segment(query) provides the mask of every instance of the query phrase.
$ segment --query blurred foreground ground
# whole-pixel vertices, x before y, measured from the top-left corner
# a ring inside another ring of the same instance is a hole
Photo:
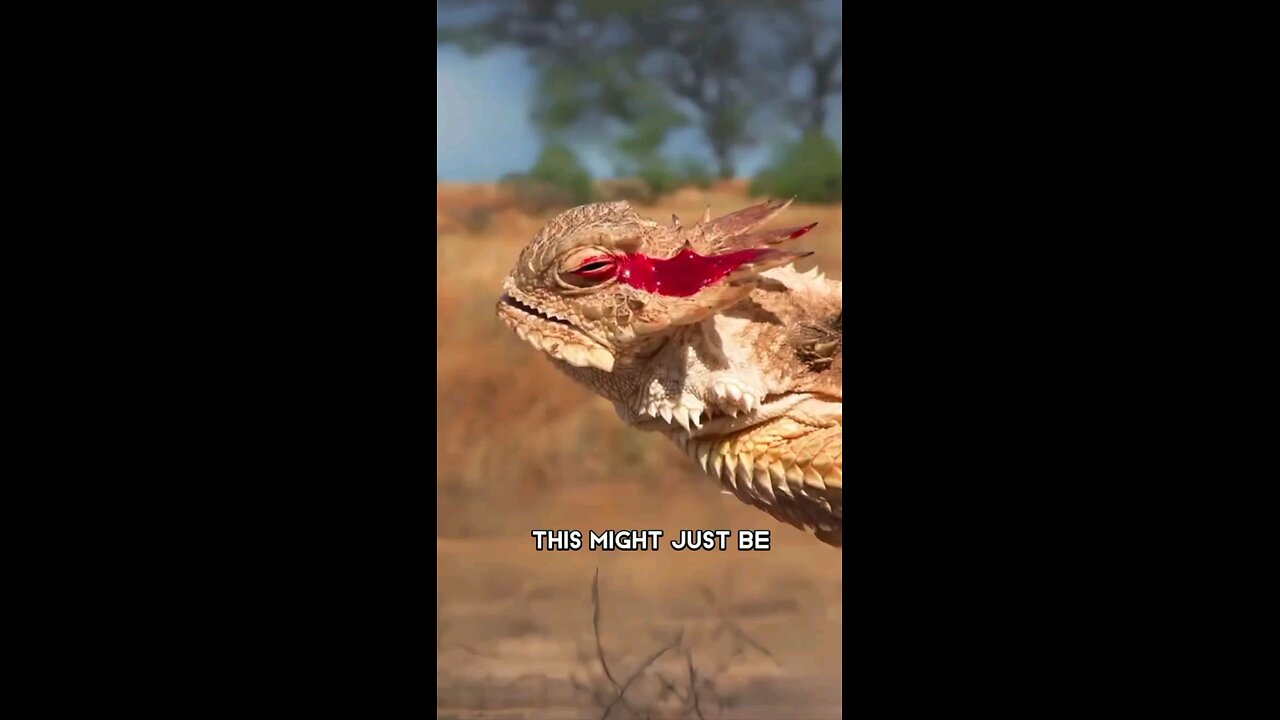
[[[812,720],[841,717],[842,553],[725,495],[666,439],[624,428],[609,404],[571,382],[497,320],[493,311],[503,282],[519,251],[555,211],[531,217],[505,207],[493,186],[442,185],[438,187],[437,290],[437,688],[438,718],[599,718],[615,693],[598,660],[593,624],[592,575],[600,569],[599,638],[613,677],[622,685],[654,654],[684,635],[635,680],[608,717],[683,717]],[[534,529],[589,529],[663,529],[661,551],[537,552],[530,533]],[[818,220],[819,226],[795,246],[818,251],[798,267],[820,266],[830,277],[841,279],[841,207],[794,205],[774,223],[791,226]],[[687,190],[636,211],[664,223],[674,212],[691,225],[708,203],[717,216],[753,203],[740,184],[724,184],[710,190]],[[768,552],[676,552],[668,546],[680,529],[771,529],[774,548]]]

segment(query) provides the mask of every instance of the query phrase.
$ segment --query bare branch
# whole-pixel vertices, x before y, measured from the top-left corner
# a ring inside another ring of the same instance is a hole
[[[639,678],[657,659],[670,650],[678,645],[682,638],[683,632],[670,643],[656,652],[645,661],[628,679],[620,689],[618,695],[612,703],[606,708],[600,720],[606,720],[611,710],[618,702],[622,700],[626,692],[635,680]]]
[[[693,708],[699,720],[705,720],[700,707],[697,689],[697,679],[691,650],[686,655],[688,669],[691,699]]]
[[[764,646],[749,635],[739,626],[734,621],[724,618],[723,621],[734,634],[736,636],[753,648],[765,655],[777,666],[781,666],[775,656]]]
[[[592,584],[593,626],[598,659],[606,676],[617,690],[621,690],[620,686],[612,674],[606,662],[602,647],[600,629],[600,620],[601,614],[599,588],[599,572],[597,566]]]

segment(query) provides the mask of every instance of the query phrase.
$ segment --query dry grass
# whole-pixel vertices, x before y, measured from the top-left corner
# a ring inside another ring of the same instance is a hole
[[[801,692],[809,709],[789,717],[839,717],[841,553],[728,498],[666,440],[622,427],[609,404],[568,380],[506,329],[493,313],[502,281],[523,246],[554,213],[529,218],[508,207],[490,185],[438,187],[437,288],[437,553],[440,708],[468,717],[599,717],[603,710],[596,701],[619,689],[598,669],[587,588],[598,566],[612,597],[604,617],[603,647],[619,685],[681,631],[684,639],[640,674],[608,717],[775,717],[764,709]],[[680,528],[772,529],[775,549],[767,553],[680,553],[665,546],[659,552],[535,552],[529,532],[535,528],[601,529],[654,527],[671,539]],[[808,261],[841,278],[842,208],[796,205],[775,222],[780,224],[821,223],[796,246],[818,251]],[[708,191],[684,191],[639,212],[661,222],[674,212],[692,223],[707,204],[719,215],[752,203],[739,186],[721,186]],[[768,650],[772,658],[745,643],[744,635]]]

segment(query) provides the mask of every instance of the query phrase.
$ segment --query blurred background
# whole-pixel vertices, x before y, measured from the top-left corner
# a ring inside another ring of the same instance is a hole
[[[821,718],[841,716],[842,553],[720,494],[717,486],[664,438],[624,428],[610,405],[569,380],[498,321],[493,308],[519,251],[546,221],[567,207],[592,201],[628,199],[642,215],[664,222],[674,213],[692,224],[708,204],[717,216],[771,196],[798,198],[777,224],[821,223],[801,244],[818,252],[801,263],[842,279],[842,16],[839,2],[443,0],[437,10],[437,700],[440,717],[569,718],[608,717]],[[531,529],[664,529],[664,548],[657,552],[536,552]],[[775,546],[771,552],[674,552],[665,544],[684,528],[771,529]],[[617,689],[635,676],[622,699]]]

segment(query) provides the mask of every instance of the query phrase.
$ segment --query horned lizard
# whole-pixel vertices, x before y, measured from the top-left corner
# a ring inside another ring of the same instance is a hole
[[[789,205],[790,200],[767,202],[712,220],[708,211],[697,224],[684,227],[674,215],[669,226],[643,219],[625,202],[598,203],[572,208],[553,218],[522,251],[497,306],[498,316],[522,339],[545,354],[566,374],[612,402],[624,423],[666,435],[730,493],[782,521],[811,532],[828,545],[842,547],[842,283],[794,269],[793,261],[812,253],[779,249],[777,245],[800,237],[817,224],[774,230],[757,230]]]

